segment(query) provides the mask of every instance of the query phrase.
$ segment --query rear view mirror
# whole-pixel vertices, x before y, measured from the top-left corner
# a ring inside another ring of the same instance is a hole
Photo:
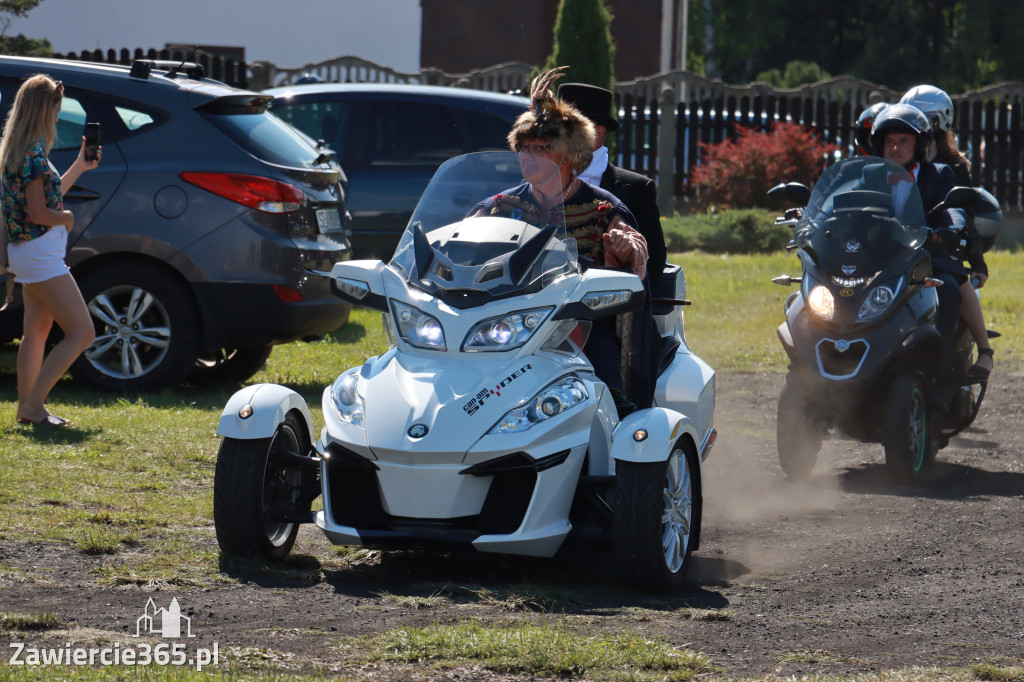
[[[810,198],[811,192],[809,188],[801,183],[792,182],[788,183],[781,183],[773,187],[767,192],[768,196],[775,198],[784,198],[798,205],[805,206],[808,202]]]

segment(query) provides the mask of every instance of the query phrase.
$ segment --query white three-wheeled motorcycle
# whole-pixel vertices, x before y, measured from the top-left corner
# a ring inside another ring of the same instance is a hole
[[[472,548],[480,552],[552,557],[569,536],[610,541],[623,581],[658,591],[679,585],[700,539],[703,464],[714,442],[715,371],[690,351],[683,338],[684,279],[678,266],[669,266],[656,281],[652,308],[658,331],[655,406],[620,415],[613,397],[581,350],[592,321],[641,309],[646,295],[644,283],[631,272],[582,266],[557,210],[535,225],[525,217],[466,216],[477,202],[523,182],[518,157],[510,152],[488,152],[453,158],[436,171],[391,261],[351,261],[334,265],[331,285],[340,297],[382,312],[391,348],[342,374],[322,395],[324,427],[316,434],[306,402],[294,390],[261,383],[239,390],[224,407],[217,432],[223,439],[216,466],[214,516],[220,549],[230,554],[282,558],[290,552],[300,523],[315,523],[332,543],[382,548]],[[323,509],[311,511],[320,494]]]

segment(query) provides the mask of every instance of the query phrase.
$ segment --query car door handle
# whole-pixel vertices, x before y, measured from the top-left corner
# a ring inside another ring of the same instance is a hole
[[[85,201],[89,201],[99,199],[101,195],[96,191],[84,189],[77,186],[73,186],[70,191],[63,195],[64,200]]]

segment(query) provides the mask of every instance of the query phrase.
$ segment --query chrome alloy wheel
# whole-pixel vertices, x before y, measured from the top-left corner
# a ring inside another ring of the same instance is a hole
[[[87,304],[90,314],[98,324],[94,343],[83,353],[96,370],[107,376],[118,378],[129,379],[145,375],[162,362],[170,345],[172,332],[169,314],[161,302],[144,289],[130,285],[114,286],[100,293]]]
[[[676,448],[670,456],[666,470],[665,487],[663,491],[662,544],[666,566],[672,573],[678,572],[684,564],[690,540],[693,510],[693,482],[686,453],[681,449]]]

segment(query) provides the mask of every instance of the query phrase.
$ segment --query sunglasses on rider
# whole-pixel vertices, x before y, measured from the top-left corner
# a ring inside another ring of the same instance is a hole
[[[521,153],[527,153],[533,155],[540,155],[545,153],[551,149],[551,144],[517,144],[515,147],[515,151]]]

